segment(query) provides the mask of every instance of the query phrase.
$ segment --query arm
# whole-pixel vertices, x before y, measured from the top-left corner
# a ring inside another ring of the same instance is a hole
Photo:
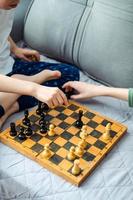
[[[129,106],[132,106],[133,108],[133,89],[117,88],[103,86],[99,86],[91,84],[86,84],[88,83],[73,81],[75,82],[69,82],[67,83],[62,87],[65,88],[67,92],[68,91],[72,89],[74,89],[76,92],[76,94],[71,96],[72,99],[79,100],[86,100],[90,98],[92,98],[98,96],[108,96],[127,101],[129,101]]]
[[[17,46],[10,36],[9,35],[8,40],[10,43],[10,49],[13,54],[18,58],[28,61],[32,61],[32,59],[37,60],[35,61],[40,61],[40,54],[35,50],[26,49],[20,48]]]
[[[32,96],[36,98],[40,101],[45,102],[50,107],[57,106],[63,104],[67,105],[67,103],[68,103],[65,95],[62,91],[55,87],[48,87],[42,86],[38,84],[32,82],[19,80],[19,79],[12,78],[2,75],[0,75],[0,91],[3,92],[14,93],[22,95],[28,95]]]

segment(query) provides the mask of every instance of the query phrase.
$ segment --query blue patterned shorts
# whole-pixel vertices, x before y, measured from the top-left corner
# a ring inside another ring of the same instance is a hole
[[[18,60],[16,60],[13,67],[12,72],[11,72],[6,76],[11,76],[15,74],[19,74],[28,75],[26,76],[34,75],[46,69],[55,70],[59,70],[61,73],[62,74],[61,78],[55,80],[51,80],[43,83],[41,85],[52,87],[59,87],[61,90],[62,85],[67,82],[70,81],[78,81],[79,79],[79,69],[72,65],[63,63],[56,63],[38,62],[29,62]],[[22,96],[18,99],[19,107],[20,111],[25,109],[30,108],[37,105],[38,101],[38,100],[33,97],[29,96]]]

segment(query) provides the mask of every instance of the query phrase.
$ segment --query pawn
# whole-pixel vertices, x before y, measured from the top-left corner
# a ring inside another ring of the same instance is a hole
[[[103,139],[107,141],[111,139],[110,132],[111,128],[111,124],[109,123],[108,123],[105,128],[105,133],[103,134],[102,139]]]
[[[83,148],[86,148],[87,144],[86,139],[87,136],[84,134],[80,143]]]
[[[49,144],[46,144],[44,148],[44,150],[42,154],[42,158],[44,158],[48,159],[51,155],[50,149],[49,148]]]
[[[78,119],[75,123],[75,125],[77,128],[81,128],[83,125],[82,117],[83,115],[83,111],[81,110],[80,109],[78,115]]]
[[[68,160],[72,161],[75,160],[76,157],[75,152],[75,148],[76,147],[72,146],[69,151],[69,152],[67,156]]]
[[[55,132],[54,129],[55,127],[52,123],[49,127],[48,135],[51,136],[55,136]]]
[[[25,116],[23,120],[22,121],[24,125],[29,126],[30,124],[30,119],[28,118],[29,114],[28,110],[25,110],[24,115]]]
[[[75,159],[74,164],[72,168],[72,174],[76,176],[80,174],[81,172],[81,168],[79,166],[79,160],[76,160]]]
[[[80,134],[80,138],[83,138],[85,134],[87,137],[87,127],[88,126],[84,125],[81,130]]]
[[[14,137],[18,135],[17,134],[15,123],[10,123],[10,136]]]
[[[40,127],[41,125],[40,132],[40,133],[44,134],[47,133],[47,129],[46,124],[42,123],[41,123]]]
[[[30,136],[34,133],[33,132],[30,126],[25,130],[25,131],[26,136]]]
[[[76,151],[75,152],[78,156],[82,156],[84,152],[84,148],[82,142],[79,142],[78,146],[76,147]]]
[[[26,135],[24,133],[24,129],[21,125],[20,130],[18,137],[18,138],[23,141],[24,140],[26,139]]]

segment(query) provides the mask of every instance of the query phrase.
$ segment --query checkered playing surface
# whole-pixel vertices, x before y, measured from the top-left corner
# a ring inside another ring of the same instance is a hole
[[[34,132],[32,136],[28,137],[25,141],[20,141],[18,137],[12,138],[9,134],[9,129],[3,132],[0,137],[4,143],[8,144],[12,143],[12,147],[19,151],[21,145],[21,153],[23,153],[23,149],[26,150],[26,154],[24,150],[24,153],[26,156],[29,149],[30,153],[32,159],[36,159],[39,163],[51,170],[67,179],[69,181],[79,185],[86,177],[93,170],[97,164],[122,136],[125,133],[126,129],[123,125],[101,116],[93,111],[88,110],[88,109],[77,104],[73,102],[67,107],[61,106],[54,109],[50,109],[47,113],[45,120],[48,121],[48,124],[53,124],[57,127],[55,128],[56,136],[51,137],[46,134],[40,134],[39,116],[35,114],[34,110],[29,117],[31,122],[33,132]],[[71,146],[75,146],[76,147],[80,140],[80,129],[75,127],[75,123],[77,119],[79,110],[83,110],[84,114],[82,118],[83,123],[87,125],[87,133],[89,133],[87,140],[87,146],[84,153],[82,157],[77,157],[80,161],[80,166],[82,169],[82,173],[76,177],[72,175],[71,170],[73,165],[73,161],[69,161],[66,157],[68,153]],[[105,126],[109,123],[111,123],[111,134],[112,140],[107,143],[103,141],[101,137],[105,130]],[[48,160],[42,159],[41,154],[44,150],[45,144],[49,144],[51,152],[52,152],[51,156]],[[17,127],[17,131],[19,132],[20,122],[19,120]]]

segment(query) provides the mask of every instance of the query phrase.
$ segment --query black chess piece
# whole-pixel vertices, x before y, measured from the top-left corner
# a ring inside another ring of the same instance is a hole
[[[26,139],[26,135],[24,133],[24,127],[21,126],[20,128],[20,132],[19,133],[18,138],[23,141],[24,140]]]
[[[44,134],[47,133],[48,129],[46,123],[43,123],[39,126],[41,126],[40,131],[40,133]]]
[[[26,136],[30,136],[34,133],[33,132],[30,126],[25,130],[25,131]]]
[[[49,106],[45,103],[43,103],[42,106],[42,110],[44,113],[48,112],[49,108]]]
[[[40,125],[44,123],[45,123],[45,115],[42,111],[41,115],[41,119],[40,117],[39,123]]]
[[[30,126],[30,119],[28,118],[29,114],[28,110],[25,110],[24,113],[24,119],[22,121],[24,125],[29,126]]]
[[[83,112],[82,110],[79,110],[78,119],[75,123],[75,126],[79,128],[82,128],[83,124],[82,120]]]
[[[36,111],[36,113],[37,115],[41,115],[42,111],[42,102],[40,100],[38,103],[38,107]]]
[[[11,122],[13,123],[10,123],[10,136],[14,137],[17,136],[16,126],[15,123]]]

